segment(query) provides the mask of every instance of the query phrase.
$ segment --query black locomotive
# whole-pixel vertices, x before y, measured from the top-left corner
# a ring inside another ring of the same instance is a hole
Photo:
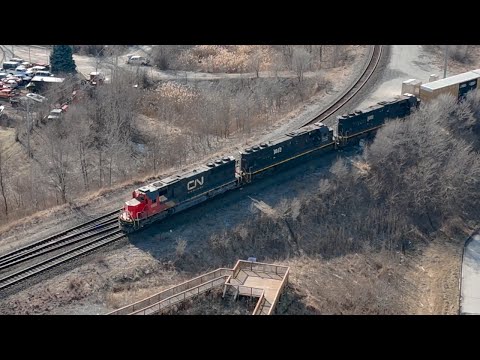
[[[179,173],[137,189],[132,194],[132,199],[127,201],[119,217],[120,227],[128,233],[146,225],[164,218],[173,213],[178,212],[207,200],[212,197],[247,184],[260,175],[276,168],[283,164],[293,164],[295,159],[303,159],[308,156],[317,156],[324,151],[332,151],[340,147],[346,146],[366,134],[371,134],[383,125],[387,119],[407,117],[420,102],[414,95],[406,94],[393,100],[381,102],[364,110],[337,117],[336,131],[319,122],[312,125],[308,125],[270,141],[248,148],[241,152],[237,161],[232,157],[226,157],[207,164],[188,172]]]

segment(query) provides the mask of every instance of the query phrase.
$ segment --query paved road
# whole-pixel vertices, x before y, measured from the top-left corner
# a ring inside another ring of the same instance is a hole
[[[460,310],[460,314],[480,314],[480,233],[478,230],[467,242],[464,253],[462,267],[461,290]]]

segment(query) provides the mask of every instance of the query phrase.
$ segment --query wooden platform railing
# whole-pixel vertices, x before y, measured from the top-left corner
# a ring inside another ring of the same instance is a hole
[[[280,296],[282,293],[288,281],[289,269],[288,267],[286,270],[286,271],[283,276],[283,279],[280,286],[275,295],[273,304],[271,304],[271,306],[267,314],[267,315],[271,315],[274,312],[280,298]]]
[[[138,310],[144,309],[161,301],[188,290],[196,287],[202,284],[226,275],[227,276],[233,273],[233,269],[220,268],[216,270],[205,274],[163,291],[144,299],[111,312],[107,315],[123,315],[130,314]]]
[[[128,315],[150,315],[159,313],[159,312],[179,303],[199,295],[211,289],[216,287],[220,287],[224,285],[227,277],[229,277],[226,275],[214,279],[177,294],[169,297],[160,301],[159,302],[133,312]]]

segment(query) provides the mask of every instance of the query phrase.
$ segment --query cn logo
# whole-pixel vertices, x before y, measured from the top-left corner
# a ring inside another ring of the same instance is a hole
[[[280,147],[278,148],[273,150],[273,153],[274,155],[282,152],[282,147]]]
[[[187,188],[189,191],[192,190],[196,189],[198,186],[202,186],[204,183],[204,178],[203,175],[200,179],[196,179],[192,180],[187,183]]]

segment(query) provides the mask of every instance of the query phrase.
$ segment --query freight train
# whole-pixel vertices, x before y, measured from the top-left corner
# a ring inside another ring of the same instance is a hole
[[[295,160],[341,148],[364,136],[368,136],[383,125],[387,119],[401,118],[407,116],[419,105],[420,101],[415,95],[405,94],[390,101],[381,102],[364,110],[337,117],[336,131],[320,122],[306,126],[265,143],[259,144],[241,151],[238,160],[231,156],[215,160],[188,172],[181,172],[139,188],[133,191],[131,199],[126,202],[119,216],[119,227],[126,232],[131,232],[212,198],[218,195],[245,185],[283,164],[293,164]]]

